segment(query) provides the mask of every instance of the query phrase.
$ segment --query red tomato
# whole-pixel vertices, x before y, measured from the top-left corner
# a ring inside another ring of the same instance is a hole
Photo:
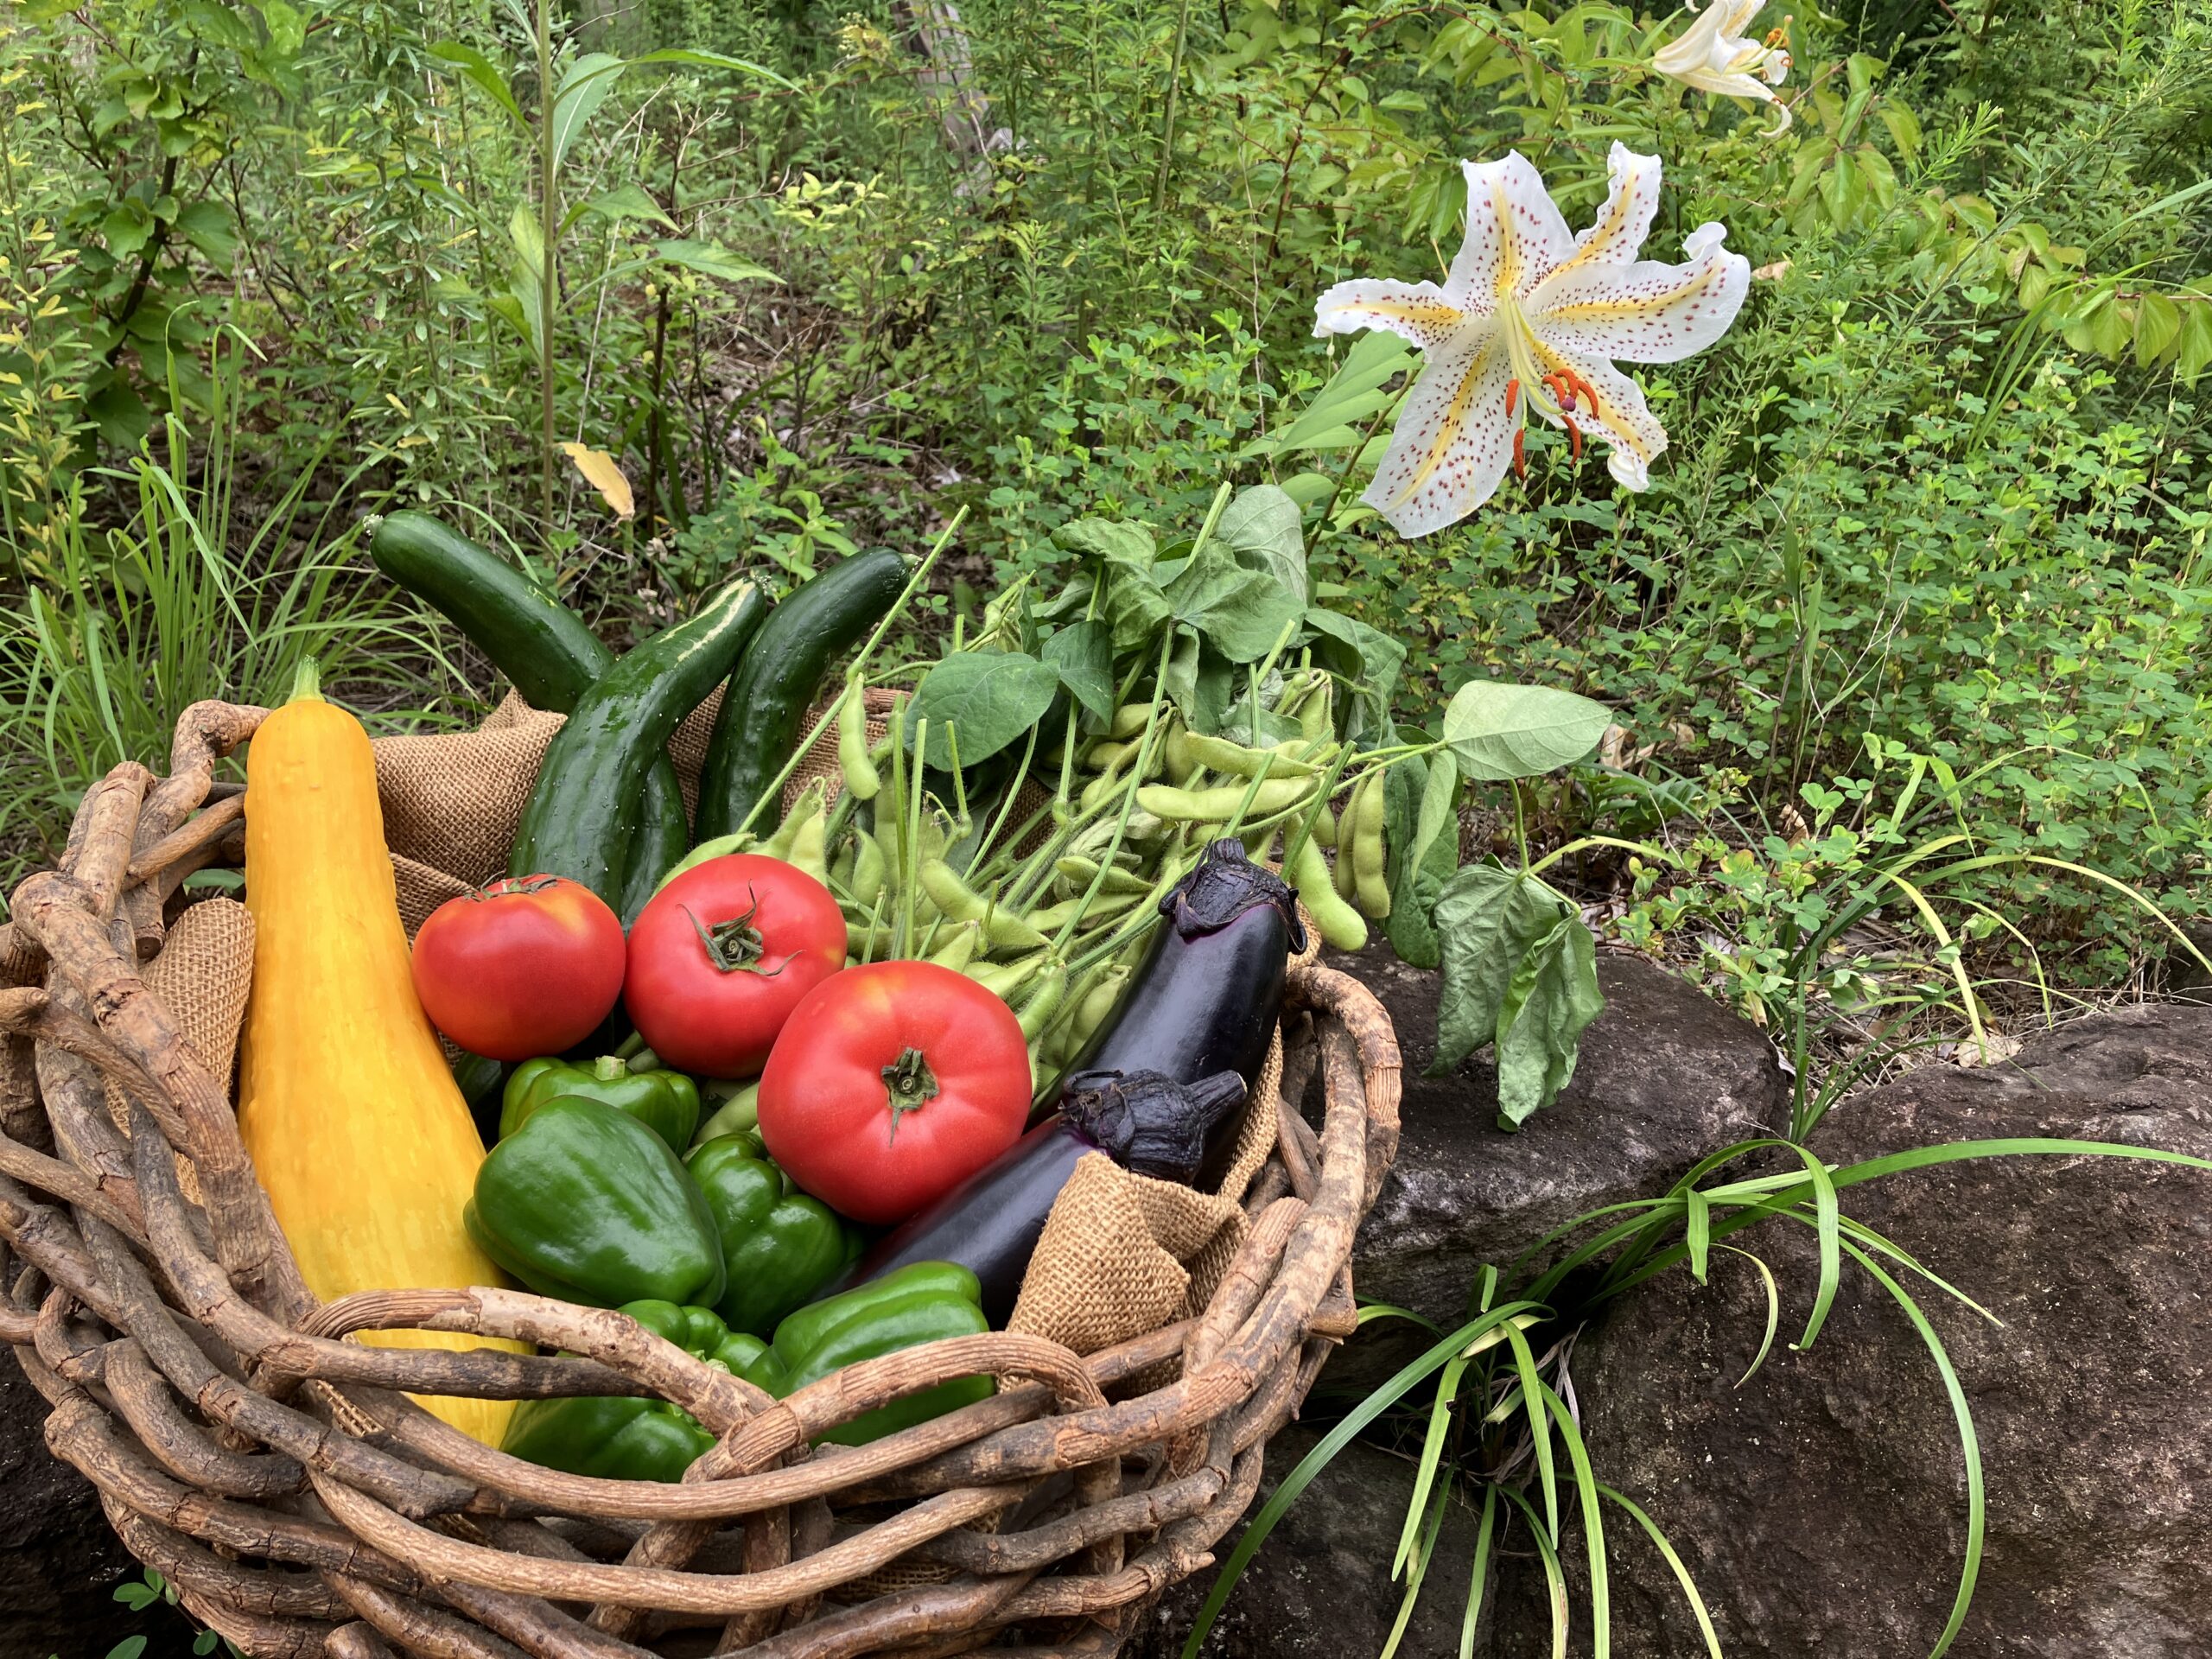
[[[759,1093],[760,1130],[771,1155],[800,1186],[852,1218],[879,1225],[900,1221],[991,1161],[1021,1135],[1031,1105],[1032,1078],[1027,1044],[1016,1017],[1000,997],[960,973],[925,961],[892,961],[850,968],[819,987],[795,1009],[767,1060]]]
[[[419,1001],[435,1027],[462,1049],[494,1059],[511,1062],[557,1053],[586,1039],[609,1014],[622,989],[625,944],[619,918],[608,906],[588,887],[568,879],[536,874],[500,880],[443,904],[422,925],[413,946],[412,975]]]
[[[672,880],[649,901],[631,928],[625,996],[630,1017],[653,1052],[673,1069],[714,1077],[743,1077],[759,1071],[791,1012],[813,988],[844,967],[847,927],[836,900],[821,883],[795,866],[773,857],[739,853],[709,860]]]

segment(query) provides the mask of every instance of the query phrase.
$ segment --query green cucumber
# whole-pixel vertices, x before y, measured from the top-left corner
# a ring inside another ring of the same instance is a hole
[[[703,842],[737,831],[790,759],[809,709],[830,667],[889,612],[906,586],[909,569],[901,556],[886,548],[851,556],[798,587],[776,607],[730,682],[711,734],[702,773],[694,827],[696,841]],[[781,801],[765,801],[749,828],[764,839],[781,820]]]
[[[379,570],[451,620],[535,708],[566,714],[614,661],[614,655],[576,615],[496,555],[428,514],[404,509],[383,517],[370,535],[371,556]],[[684,810],[675,770],[664,753],[645,773],[636,846],[626,853],[621,912],[627,920],[656,888],[664,871],[683,856],[688,842]]]
[[[614,906],[623,901],[624,858],[639,830],[644,779],[654,757],[662,754],[677,726],[736,664],[767,607],[754,584],[740,581],[711,597],[693,619],[651,638],[617,661],[579,697],[568,720],[552,741],[521,819],[510,868],[518,875],[541,871],[579,880]]]

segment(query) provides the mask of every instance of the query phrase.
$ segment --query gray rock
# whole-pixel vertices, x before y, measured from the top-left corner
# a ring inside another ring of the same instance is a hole
[[[113,1599],[114,1586],[139,1576],[140,1568],[111,1530],[89,1482],[49,1454],[41,1436],[47,1402],[29,1384],[11,1356],[0,1352],[0,1659],[99,1659],[129,1634],[148,1634],[155,1656],[188,1652],[192,1631],[182,1618],[167,1606],[136,1613]]]
[[[1438,1079],[1423,1075],[1434,1056],[1438,976],[1400,963],[1385,947],[1365,951],[1351,965],[1389,1008],[1405,1059],[1403,1135],[1393,1172],[1360,1234],[1354,1255],[1354,1285],[1361,1299],[1404,1305],[1442,1321],[1459,1318],[1477,1271],[1487,1262],[1507,1272],[1516,1256],[1553,1229],[1590,1209],[1664,1191],[1706,1154],[1736,1141],[1778,1132],[1787,1122],[1788,1084],[1765,1036],[1690,984],[1639,957],[1601,954],[1597,963],[1607,1007],[1585,1033],[1575,1077],[1554,1103],[1514,1133],[1497,1128],[1496,1072],[1485,1052]],[[1381,1327],[1332,1361],[1322,1381],[1332,1395],[1373,1386],[1402,1362],[1413,1343]]]
[[[2111,1159],[1998,1160],[1914,1173],[1846,1191],[1844,1208],[1989,1306],[2005,1323],[1995,1329],[1932,1290],[1915,1291],[1949,1350],[1975,1416],[1988,1488],[1988,1536],[1977,1598],[1954,1653],[2058,1659],[2212,1659],[2212,1321],[2207,1320],[2206,1262],[2212,1260],[2212,1174]],[[1965,1536],[1964,1475],[1951,1414],[1924,1350],[1893,1301],[1849,1264],[1834,1315],[1809,1353],[1777,1351],[1758,1378],[1733,1388],[1760,1339],[1765,1301],[1749,1264],[1718,1255],[1710,1289],[1678,1273],[1653,1282],[1582,1338],[1573,1374],[1599,1475],[1646,1506],[1692,1565],[1730,1654],[1910,1656],[1929,1649],[1947,1618]],[[2212,1156],[2212,1009],[2165,1004],[2088,1019],[2031,1042],[2008,1064],[1980,1070],[1929,1065],[1844,1104],[1815,1133],[1814,1146],[1832,1162],[1962,1139],[2033,1136],[2115,1141]],[[1703,1650],[1656,1554],[1608,1516],[1615,1541],[1613,1653],[1624,1659]],[[1538,1589],[1526,1564],[1507,1568],[1492,1653],[1505,1659],[1547,1652]],[[1738,1239],[1770,1261],[1784,1286],[1783,1334],[1805,1319],[1815,1272],[1802,1230],[1790,1224]]]

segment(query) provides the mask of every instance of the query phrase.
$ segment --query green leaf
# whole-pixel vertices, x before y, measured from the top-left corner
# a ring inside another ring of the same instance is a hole
[[[1268,573],[1304,607],[1308,598],[1307,563],[1302,532],[1302,516],[1297,503],[1283,490],[1271,484],[1262,484],[1240,491],[1222,512],[1214,532],[1216,539],[1231,548],[1247,567]]]
[[[1222,730],[1234,685],[1229,664],[1188,628],[1179,626],[1174,629],[1174,644],[1160,683],[1191,728],[1207,734]]]
[[[626,66],[624,60],[607,53],[589,53],[579,58],[562,77],[553,101],[552,121],[552,150],[554,165],[556,171],[577,136],[614,85]]]
[[[236,257],[238,240],[230,208],[217,200],[201,200],[182,207],[176,217],[175,229],[218,268],[227,271]]]
[[[1516,969],[1533,947],[1555,928],[1566,906],[1539,880],[1493,866],[1471,866],[1459,870],[1444,887],[1433,909],[1443,973],[1439,1001],[1437,1052],[1427,1075],[1446,1075],[1478,1048],[1495,1040]]]
[[[1114,711],[1115,685],[1110,631],[1105,623],[1091,618],[1061,627],[1041,647],[1042,659],[1057,669],[1060,681],[1086,711],[1102,722],[1110,721]]]
[[[1246,567],[1232,549],[1216,538],[1189,560],[1163,590],[1173,618],[1202,637],[1230,663],[1253,662],[1267,655],[1301,619],[1306,607],[1302,592],[1289,592],[1274,575]]]
[[[1362,336],[1347,353],[1338,370],[1293,421],[1273,437],[1254,444],[1247,453],[1287,454],[1313,450],[1340,450],[1354,448],[1363,440],[1366,427],[1396,396],[1382,389],[1389,380],[1414,364],[1414,348],[1397,336],[1382,330],[1372,330]]]
[[[667,63],[721,68],[761,78],[796,91],[796,85],[775,71],[754,62],[709,51],[685,48],[666,48],[646,53],[631,60],[633,66]]]
[[[951,744],[945,733],[946,725],[957,726],[959,753],[963,767],[986,759],[1025,736],[1051,706],[1062,682],[1059,670],[1023,652],[963,652],[938,661],[923,680],[907,716],[907,731],[912,732],[921,719],[929,721],[927,762],[942,769],[951,766]]]
[[[109,1650],[105,1659],[141,1659],[149,1644],[149,1638],[141,1633],[124,1637]],[[143,1610],[145,1602],[133,1604],[134,1607]],[[149,1592],[146,1599],[148,1603],[155,1599]]]
[[[2200,296],[2183,308],[2183,317],[2176,368],[2180,378],[2193,382],[2212,359],[2212,301]]]
[[[1592,937],[1578,915],[1568,912],[1518,967],[1496,1039],[1501,1119],[1515,1128],[1555,1098],[1575,1071],[1580,1033],[1604,1008],[1604,998],[1597,982]]]
[[[1157,556],[1156,543],[1148,529],[1139,524],[1083,518],[1053,531],[1054,543],[1094,565],[1094,578],[1103,583],[1103,608],[1111,628],[1114,650],[1118,654],[1150,641],[1170,614],[1170,607],[1151,570]]]
[[[111,254],[118,260],[125,260],[139,253],[152,236],[153,220],[146,207],[135,200],[127,200],[110,212],[101,221],[100,232]]]
[[[784,280],[762,266],[729,252],[716,245],[702,244],[689,239],[670,239],[657,244],[657,252],[660,259],[720,280],[734,282],[760,280],[780,283]]]
[[[259,9],[270,37],[270,49],[280,56],[287,58],[296,56],[304,46],[306,29],[304,18],[298,10],[283,0],[259,0]]]
[[[1450,829],[1456,847],[1457,830],[1456,807],[1459,778],[1452,754],[1447,749],[1429,759],[1419,804],[1419,810],[1408,855],[1415,865],[1424,863],[1439,837]]]
[[[1471,779],[1494,782],[1541,775],[1584,759],[1594,750],[1613,717],[1605,706],[1572,693],[1544,687],[1476,680],[1459,689],[1443,717],[1443,735],[1462,770]]]
[[[2139,367],[2148,368],[2172,346],[2180,334],[2182,325],[2181,308],[2164,296],[2145,293],[2138,299],[2134,323],[2134,361]]]
[[[1322,664],[1350,683],[1353,692],[1352,714],[1345,724],[1346,735],[1356,739],[1372,732],[1387,732],[1395,690],[1406,661],[1406,647],[1397,639],[1357,619],[1317,607],[1307,609],[1304,622],[1319,637],[1314,641],[1315,656]]]
[[[633,219],[657,221],[672,230],[678,228],[643,187],[632,182],[600,194],[582,204],[575,211],[613,221]]]
[[[481,51],[457,41],[447,41],[435,43],[429,49],[433,59],[459,69],[463,75],[493,98],[514,120],[518,127],[527,129],[527,122],[505,77]]]

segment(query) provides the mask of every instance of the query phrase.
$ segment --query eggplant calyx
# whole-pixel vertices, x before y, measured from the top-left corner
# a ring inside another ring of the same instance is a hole
[[[895,1061],[881,1069],[891,1114],[889,1139],[894,1140],[898,1124],[903,1115],[920,1109],[941,1092],[940,1085],[921,1050],[910,1046],[904,1049]]]
[[[702,923],[688,906],[683,908],[711,963],[721,972],[750,972],[771,978],[782,971],[782,965],[770,969],[760,965],[766,949],[765,938],[753,923],[759,909],[758,899],[741,914],[712,924]]]
[[[1068,1124],[1129,1172],[1188,1185],[1200,1173],[1211,1131],[1245,1100],[1246,1084],[1233,1071],[1215,1074],[1188,1085],[1149,1071],[1135,1072],[1090,1071],[1069,1078],[1061,1107]]]
[[[1264,906],[1274,908],[1283,916],[1289,930],[1289,947],[1294,954],[1304,952],[1307,944],[1293,891],[1277,874],[1251,861],[1239,839],[1225,836],[1207,845],[1194,868],[1160,902],[1160,913],[1169,918],[1178,934],[1186,941],[1219,931],[1253,909]]]

